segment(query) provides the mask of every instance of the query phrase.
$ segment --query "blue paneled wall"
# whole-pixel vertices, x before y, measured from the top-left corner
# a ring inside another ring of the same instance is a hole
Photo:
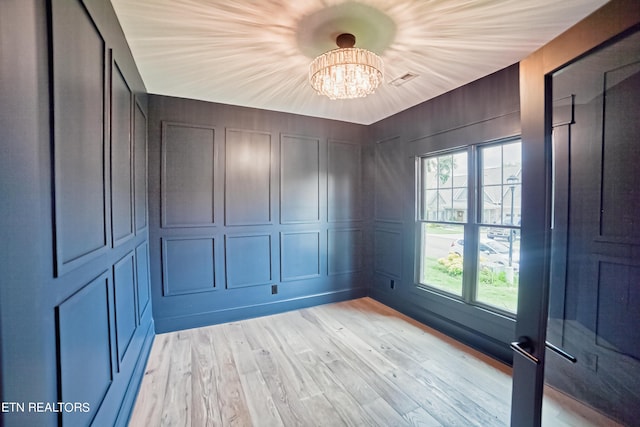
[[[518,65],[514,65],[380,121],[370,126],[371,138],[375,143],[374,153],[366,163],[373,179],[366,180],[366,192],[374,194],[373,206],[374,218],[372,222],[373,250],[369,255],[373,262],[373,276],[370,292],[371,296],[421,321],[505,361],[511,361],[511,351],[507,344],[514,336],[514,320],[505,316],[496,316],[481,307],[465,304],[458,300],[419,288],[416,284],[419,251],[419,233],[416,228],[416,156],[519,135],[520,129]]]
[[[370,274],[364,267],[362,251],[366,237],[365,205],[367,200],[363,193],[363,152],[367,145],[367,127],[358,125],[246,108],[159,96],[150,96],[149,169],[151,283],[156,330],[160,332],[232,320],[366,295]]]
[[[12,0],[0,3],[0,38],[13,41],[11,49],[0,50],[0,100],[2,154],[1,169],[2,256],[0,263],[0,364],[0,401],[16,403],[12,410],[0,412],[0,426],[45,426],[126,425],[154,334],[151,303],[147,199],[147,99],[144,87],[114,13],[108,0]],[[33,405],[55,404],[62,401],[66,410],[33,410]]]

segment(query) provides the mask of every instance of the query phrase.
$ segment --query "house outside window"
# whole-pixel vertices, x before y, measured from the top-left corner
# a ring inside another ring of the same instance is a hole
[[[462,149],[425,155],[418,158],[417,179],[418,194],[417,219],[418,240],[417,278],[416,282],[420,288],[463,300],[469,304],[485,306],[490,310],[514,316],[517,308],[520,248],[521,180],[521,141],[512,140],[495,143],[473,145]]]

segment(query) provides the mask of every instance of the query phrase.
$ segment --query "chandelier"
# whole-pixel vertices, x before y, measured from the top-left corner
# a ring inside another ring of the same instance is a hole
[[[348,99],[364,97],[374,92],[383,80],[384,65],[382,59],[374,53],[364,49],[354,47],[355,43],[355,36],[345,33],[338,36],[336,40],[338,47],[315,58],[309,66],[309,80],[312,87],[320,94],[325,95],[331,99]]]

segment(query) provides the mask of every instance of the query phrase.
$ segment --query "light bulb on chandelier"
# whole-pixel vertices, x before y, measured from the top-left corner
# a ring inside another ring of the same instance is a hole
[[[348,99],[364,97],[374,92],[382,82],[384,73],[384,65],[382,59],[376,54],[365,49],[355,48],[355,36],[345,33],[339,35],[336,40],[338,47],[321,55],[314,59],[309,68],[309,82],[318,93],[333,99]]]

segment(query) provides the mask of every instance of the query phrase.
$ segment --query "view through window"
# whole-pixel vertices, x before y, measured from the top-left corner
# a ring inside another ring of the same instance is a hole
[[[520,248],[521,152],[521,144],[518,139],[506,142],[474,146],[460,150],[421,157],[419,163],[418,190],[419,266],[418,285],[460,298],[468,303],[484,305],[503,312],[515,314],[517,306]]]

